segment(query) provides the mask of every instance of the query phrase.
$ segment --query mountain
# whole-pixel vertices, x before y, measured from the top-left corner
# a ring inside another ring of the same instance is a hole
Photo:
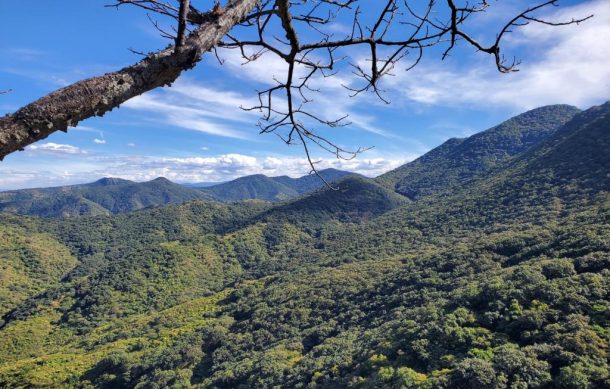
[[[287,176],[273,177],[274,180],[283,184],[284,185],[294,189],[299,195],[307,194],[321,188],[325,187],[325,185],[316,174],[310,174],[295,179]],[[331,168],[330,168],[319,171],[320,176],[329,183],[333,183],[348,175],[354,175],[354,173],[339,170]]]
[[[319,222],[330,218],[340,220],[344,222],[355,222],[381,215],[409,201],[402,196],[378,184],[374,180],[355,175],[349,175],[334,182],[332,188],[324,187],[310,194],[271,209],[262,215],[263,219],[268,218],[287,218],[294,222],[301,223],[305,221]]]
[[[211,195],[215,199],[219,201],[232,202],[250,199],[259,199],[267,201],[279,201],[298,196],[298,193],[292,188],[274,180],[274,179],[261,174],[257,174],[238,178],[232,181],[202,189],[202,191]]]
[[[610,102],[581,112],[546,139],[483,174],[479,178],[409,203],[370,222],[366,229],[380,232],[384,237],[364,232],[359,228],[344,237],[347,241],[332,243],[342,245],[357,241],[350,253],[367,251],[378,255],[384,251],[389,255],[394,255],[408,249],[420,234],[428,236],[439,234],[444,236],[490,234],[506,231],[511,235],[530,229],[533,235],[540,234],[541,226],[558,223],[577,214],[581,217],[591,218],[590,224],[606,223],[610,215],[607,210],[610,187]],[[405,231],[418,231],[415,238]],[[527,240],[509,243],[525,245]],[[384,241],[383,249],[377,244],[380,240]],[[573,220],[564,223],[571,224]],[[551,239],[547,236],[541,239]]]
[[[499,202],[504,207],[519,208],[525,206],[532,207],[550,205],[563,213],[572,208],[577,209],[593,201],[598,193],[610,190],[610,102],[600,106],[596,106],[576,115],[547,139],[522,153],[493,175],[480,183],[476,197],[485,197],[486,203],[492,203],[489,207],[497,207]],[[472,194],[472,188],[466,189]]]
[[[17,191],[0,192],[0,211],[34,216],[51,217],[64,217],[90,215],[101,215],[128,212],[152,206],[181,203],[193,200],[210,198],[205,193],[176,184],[164,178],[158,178],[148,182],[138,183],[116,178],[103,178],[95,182],[88,184],[49,188],[17,190]]]
[[[256,199],[274,202],[287,200],[311,192],[324,186],[324,182],[316,175],[309,175],[298,178],[293,178],[286,176],[270,177],[260,174],[238,178],[232,181],[212,186],[202,189],[205,193],[209,193],[215,200],[230,202],[252,199]],[[324,178],[327,182],[332,183],[345,176],[353,173],[332,169],[326,169],[319,172],[320,176]]]
[[[291,178],[286,176],[272,177],[261,175],[253,175],[239,178],[230,182],[202,187],[196,187],[176,184],[162,177],[146,182],[138,183],[123,179],[106,177],[92,183],[77,185],[48,188],[29,189],[0,192],[0,211],[40,217],[65,217],[103,215],[129,212],[153,206],[161,206],[169,204],[178,204],[194,200],[214,200],[226,202],[233,202],[245,200],[261,200],[274,202],[292,199],[313,191],[325,185],[319,177],[312,175],[296,178]],[[321,176],[331,183],[351,173],[332,169],[320,170]]]
[[[465,139],[453,138],[414,161],[378,177],[379,182],[412,199],[421,198],[469,181],[484,174],[509,159],[546,139],[572,118],[580,111],[576,107],[565,105],[553,105],[535,109],[512,118],[497,126]]]
[[[477,173],[475,179],[451,181],[451,190],[444,188],[411,201],[376,181],[348,175],[334,184],[338,189],[324,188],[280,204],[257,201],[230,203],[197,201],[108,216],[56,219],[0,214],[0,267],[0,310],[0,387],[88,387],[111,388],[154,387],[217,388],[281,387],[364,388],[609,388],[610,264],[610,103],[577,114],[547,137]]]

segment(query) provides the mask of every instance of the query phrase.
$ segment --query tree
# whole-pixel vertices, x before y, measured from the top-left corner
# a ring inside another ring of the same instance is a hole
[[[366,64],[352,63],[352,70],[363,82],[359,87],[347,87],[351,96],[370,91],[385,101],[379,87],[379,80],[390,74],[398,62],[405,62],[407,71],[418,65],[427,48],[444,44],[443,58],[449,55],[459,41],[492,56],[499,71],[506,73],[517,71],[518,59],[507,60],[499,51],[503,38],[514,29],[534,22],[554,26],[577,24],[593,16],[557,22],[545,20],[538,16],[539,11],[557,5],[557,0],[547,0],[528,8],[512,17],[502,26],[488,45],[479,42],[465,31],[472,16],[486,11],[490,6],[487,0],[471,3],[466,1],[448,0],[421,2],[410,0],[388,0],[381,2],[367,2],[360,0],[231,0],[224,6],[217,2],[208,12],[199,11],[189,0],[119,0],[110,6],[135,6],[176,21],[177,27],[172,34],[164,31],[155,23],[163,35],[174,40],[173,44],[164,49],[146,56],[137,63],[117,71],[77,82],[43,97],[0,119],[0,158],[48,136],[58,130],[65,131],[91,116],[101,116],[131,98],[161,86],[171,85],[183,71],[193,68],[206,52],[220,48],[239,50],[245,61],[256,61],[265,53],[276,55],[288,64],[286,76],[269,89],[258,92],[259,105],[243,109],[260,111],[262,116],[259,126],[262,133],[276,132],[287,144],[301,143],[314,173],[315,164],[310,155],[310,145],[316,145],[342,159],[353,158],[363,150],[346,150],[315,130],[318,125],[333,127],[347,125],[346,117],[324,118],[308,109],[309,93],[315,92],[310,83],[317,77],[334,77],[341,50],[353,46],[365,47],[368,54]],[[340,15],[351,20],[351,33],[339,38],[325,29]],[[276,32],[285,35],[285,39],[278,38]]]

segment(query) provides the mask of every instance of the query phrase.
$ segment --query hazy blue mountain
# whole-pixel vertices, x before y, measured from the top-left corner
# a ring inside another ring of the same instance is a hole
[[[269,201],[279,201],[288,199],[299,195],[294,189],[274,180],[274,179],[261,174],[257,174],[238,178],[229,182],[202,189],[202,192],[209,193],[215,199],[219,201],[232,202],[250,199],[259,199]]]
[[[48,188],[18,190],[14,191],[0,192],[0,211],[16,213],[26,215],[48,217],[61,217],[109,214],[128,212],[152,206],[159,206],[169,204],[175,204],[198,199],[208,199],[210,196],[198,190],[184,187],[163,178],[141,183],[115,178],[103,178],[95,182],[87,184]]]
[[[379,182],[412,199],[416,199],[446,190],[475,178],[483,175],[512,157],[545,140],[579,112],[577,108],[566,105],[552,105],[531,110],[510,119],[497,126],[464,139],[453,138],[415,160],[376,178]]]
[[[300,195],[312,192],[325,186],[318,176],[314,174],[310,174],[297,178],[293,178],[286,176],[273,177],[274,180],[294,189]],[[321,177],[328,182],[331,183],[335,182],[346,176],[355,173],[330,168],[319,171]]]
[[[274,202],[295,198],[324,186],[323,182],[315,175],[293,178],[285,176],[277,177],[269,177],[262,175],[253,175],[239,178],[226,183],[216,184],[209,183],[208,187],[193,187],[177,184],[161,177],[151,181],[139,183],[118,178],[107,177],[91,183],[71,186],[17,190],[0,192],[0,211],[15,213],[25,215],[47,217],[63,217],[125,213],[153,206],[160,206],[170,204],[178,204],[193,200],[213,200],[227,202],[247,200],[261,200]],[[319,172],[329,183],[352,173],[332,169]]]

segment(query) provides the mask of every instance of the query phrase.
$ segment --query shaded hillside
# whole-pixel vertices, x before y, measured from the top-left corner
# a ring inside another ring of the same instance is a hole
[[[354,222],[375,217],[406,203],[408,200],[392,191],[378,184],[373,180],[358,176],[348,176],[334,183],[334,188],[323,188],[311,194],[277,207],[273,208],[263,215],[263,217],[276,218],[287,218],[297,223],[310,222],[319,222],[330,218],[347,222]]]
[[[607,223],[610,218],[607,209],[609,202],[610,178],[610,104],[606,103],[578,114],[549,138],[518,155],[513,159],[477,179],[448,191],[429,196],[391,211],[372,221],[368,225],[358,226],[328,244],[345,251],[344,256],[355,255],[364,256],[378,254],[394,255],[410,248],[422,236],[470,236],[514,229],[519,230],[553,224],[579,211],[590,209],[596,210],[589,215],[592,224]]]
[[[30,189],[4,192],[0,192],[0,211],[9,212],[26,215],[46,217],[62,217],[111,214],[128,212],[152,206],[181,203],[198,199],[206,199],[211,197],[202,192],[173,183],[163,177],[147,182],[140,183],[114,178],[103,178],[93,183],[87,184],[52,188]]]
[[[465,139],[451,139],[414,161],[400,167],[377,178],[379,182],[412,199],[416,199],[446,190],[484,174],[508,159],[524,151],[547,138],[580,111],[576,107],[564,105],[554,105],[535,109],[514,117],[499,125]]]
[[[216,185],[201,190],[210,194],[215,199],[219,201],[231,202],[252,199],[256,199],[274,202],[286,200],[294,198],[304,194],[312,192],[324,186],[324,182],[316,175],[308,175],[297,178],[293,178],[286,176],[270,177],[260,174],[238,178],[232,181]],[[330,183],[334,182],[345,176],[353,173],[332,169],[320,170],[319,174]]]

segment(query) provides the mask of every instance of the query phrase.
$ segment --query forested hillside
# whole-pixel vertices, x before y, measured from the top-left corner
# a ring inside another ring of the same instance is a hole
[[[328,388],[604,388],[609,386],[608,353],[610,331],[610,103],[581,112],[569,106],[551,106],[532,111],[465,140],[452,140],[417,160],[374,180],[351,176],[336,181],[337,191],[327,187],[278,205],[254,200],[228,204],[203,200],[121,214],[62,219],[50,219],[0,214],[0,228],[6,238],[0,245],[0,315],[0,387],[199,388],[313,387]]]
[[[198,199],[210,199],[211,197],[203,192],[173,183],[163,177],[151,181],[140,183],[114,178],[104,178],[89,184],[49,188],[19,190],[15,191],[0,192],[0,211],[32,216],[53,217],[93,216],[129,212],[153,206],[159,206],[169,204],[176,204]]]
[[[539,143],[550,136],[579,112],[577,108],[566,105],[553,105],[534,109],[510,119],[495,127],[464,139],[453,138],[414,161],[378,177],[378,181],[408,197],[414,199],[437,193],[483,175],[512,157]]]

